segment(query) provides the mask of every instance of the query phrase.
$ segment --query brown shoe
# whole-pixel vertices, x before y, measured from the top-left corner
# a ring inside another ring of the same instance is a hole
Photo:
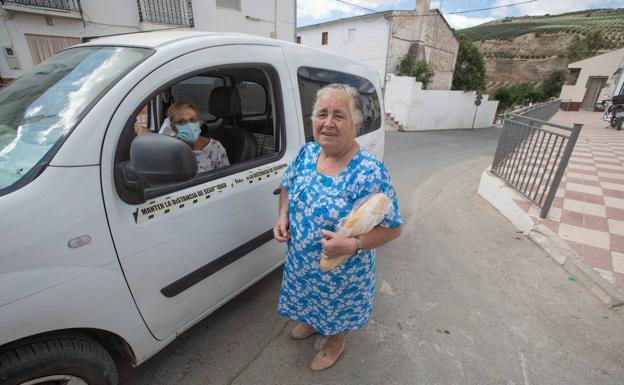
[[[310,326],[305,323],[299,323],[291,330],[290,335],[291,338],[297,340],[304,339],[314,334],[318,333],[318,331],[311,326]]]
[[[324,348],[316,354],[310,365],[310,369],[314,371],[320,371],[329,368],[334,365],[341,355],[344,350],[346,343],[344,339],[342,345],[336,356],[332,358],[325,353]]]

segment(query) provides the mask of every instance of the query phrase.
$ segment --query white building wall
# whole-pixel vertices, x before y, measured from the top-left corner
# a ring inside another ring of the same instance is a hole
[[[581,103],[585,95],[589,78],[601,76],[609,79],[606,86],[601,92],[598,100],[608,98],[612,95],[615,84],[615,80],[612,76],[621,65],[624,60],[624,48],[570,64],[569,63],[568,68],[573,69],[581,69],[575,85],[565,85],[563,86],[560,98],[563,102]]]
[[[498,101],[488,101],[488,95],[483,95],[482,104],[477,108],[474,103],[476,96],[476,92],[437,90],[422,90],[422,83],[416,82],[414,78],[408,77],[400,77],[388,74],[386,78],[385,103],[385,111],[392,114],[397,121],[408,131],[440,130],[447,129],[472,129],[474,119],[474,128],[486,128],[492,126],[495,117]]]
[[[381,80],[385,75],[386,61],[389,37],[389,21],[386,20],[382,14],[381,16],[364,18],[332,23],[321,27],[300,28],[297,33],[301,38],[301,44],[323,49],[356,59],[364,62],[378,69]],[[328,45],[322,45],[322,32],[328,32]],[[349,29],[355,29],[353,40],[349,41]]]
[[[86,36],[95,36],[138,31],[138,10],[135,2],[130,2],[123,0],[108,0],[107,2],[87,1],[82,2],[85,23],[79,19],[56,17],[53,12],[49,12],[53,25],[47,25],[45,15],[16,12],[9,12],[0,9],[0,18],[4,19],[0,27],[0,45],[5,46],[12,46],[22,70],[11,70],[4,53],[0,51],[0,76],[4,79],[10,79],[18,77],[25,71],[34,65],[26,39],[25,34],[69,37],[80,38]]]
[[[139,22],[137,2],[133,0],[81,0],[84,20],[59,17],[55,12],[47,12],[52,19],[53,25],[47,25],[45,15],[10,11],[0,9],[0,45],[13,47],[20,65],[20,70],[11,69],[3,52],[0,52],[0,77],[7,79],[17,78],[26,70],[33,66],[32,58],[26,41],[25,34],[71,37],[77,38],[107,35],[173,27],[169,25]],[[195,29],[210,31],[247,33],[267,37],[276,37],[283,40],[294,41],[295,35],[295,0],[241,0],[241,11],[216,7],[216,0],[194,0],[192,4]]]
[[[295,36],[295,1],[266,0],[262,1],[254,0],[241,0],[241,10],[217,7],[215,0],[208,1],[204,0],[194,0],[193,5],[193,11],[195,22],[195,28],[203,30],[244,33],[277,38],[283,40],[294,42]]]

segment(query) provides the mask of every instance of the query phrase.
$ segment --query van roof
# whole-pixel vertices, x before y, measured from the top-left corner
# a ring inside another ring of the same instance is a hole
[[[84,46],[95,45],[104,45],[127,46],[153,48],[155,49],[181,42],[195,39],[212,40],[216,43],[222,43],[231,42],[253,44],[278,45],[293,44],[286,41],[261,37],[252,35],[237,33],[224,33],[208,32],[181,28],[123,34],[106,36],[95,38],[84,44]]]
[[[348,56],[314,47],[307,46],[283,40],[262,37],[254,35],[235,33],[209,32],[180,28],[172,29],[114,35],[96,38],[78,46],[116,46],[139,47],[153,49],[157,51],[179,54],[200,47],[205,47],[240,44],[249,44],[281,47],[295,49],[302,54],[306,53],[319,60],[324,60],[333,57],[343,64],[356,63],[373,71],[379,76],[377,70],[369,64]]]

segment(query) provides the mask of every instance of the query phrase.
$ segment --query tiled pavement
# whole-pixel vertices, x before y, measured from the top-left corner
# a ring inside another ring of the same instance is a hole
[[[584,111],[576,112],[560,111],[549,121],[571,127],[576,122],[584,125],[557,193],[547,219],[543,220],[539,218],[539,208],[517,193],[513,194],[513,199],[533,220],[536,224],[543,223],[557,233],[587,263],[591,266],[607,281],[616,287],[624,295],[624,130],[606,129],[607,123],[600,119],[601,113]]]

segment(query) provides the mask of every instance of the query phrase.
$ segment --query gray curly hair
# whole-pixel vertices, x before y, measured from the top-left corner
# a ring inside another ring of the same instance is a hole
[[[317,110],[317,103],[321,96],[331,92],[342,92],[349,96],[350,101],[349,104],[349,108],[354,125],[357,130],[360,127],[363,121],[363,103],[360,94],[357,89],[350,85],[337,83],[332,83],[323,87],[317,91],[313,107],[312,119],[314,119],[316,108]]]

